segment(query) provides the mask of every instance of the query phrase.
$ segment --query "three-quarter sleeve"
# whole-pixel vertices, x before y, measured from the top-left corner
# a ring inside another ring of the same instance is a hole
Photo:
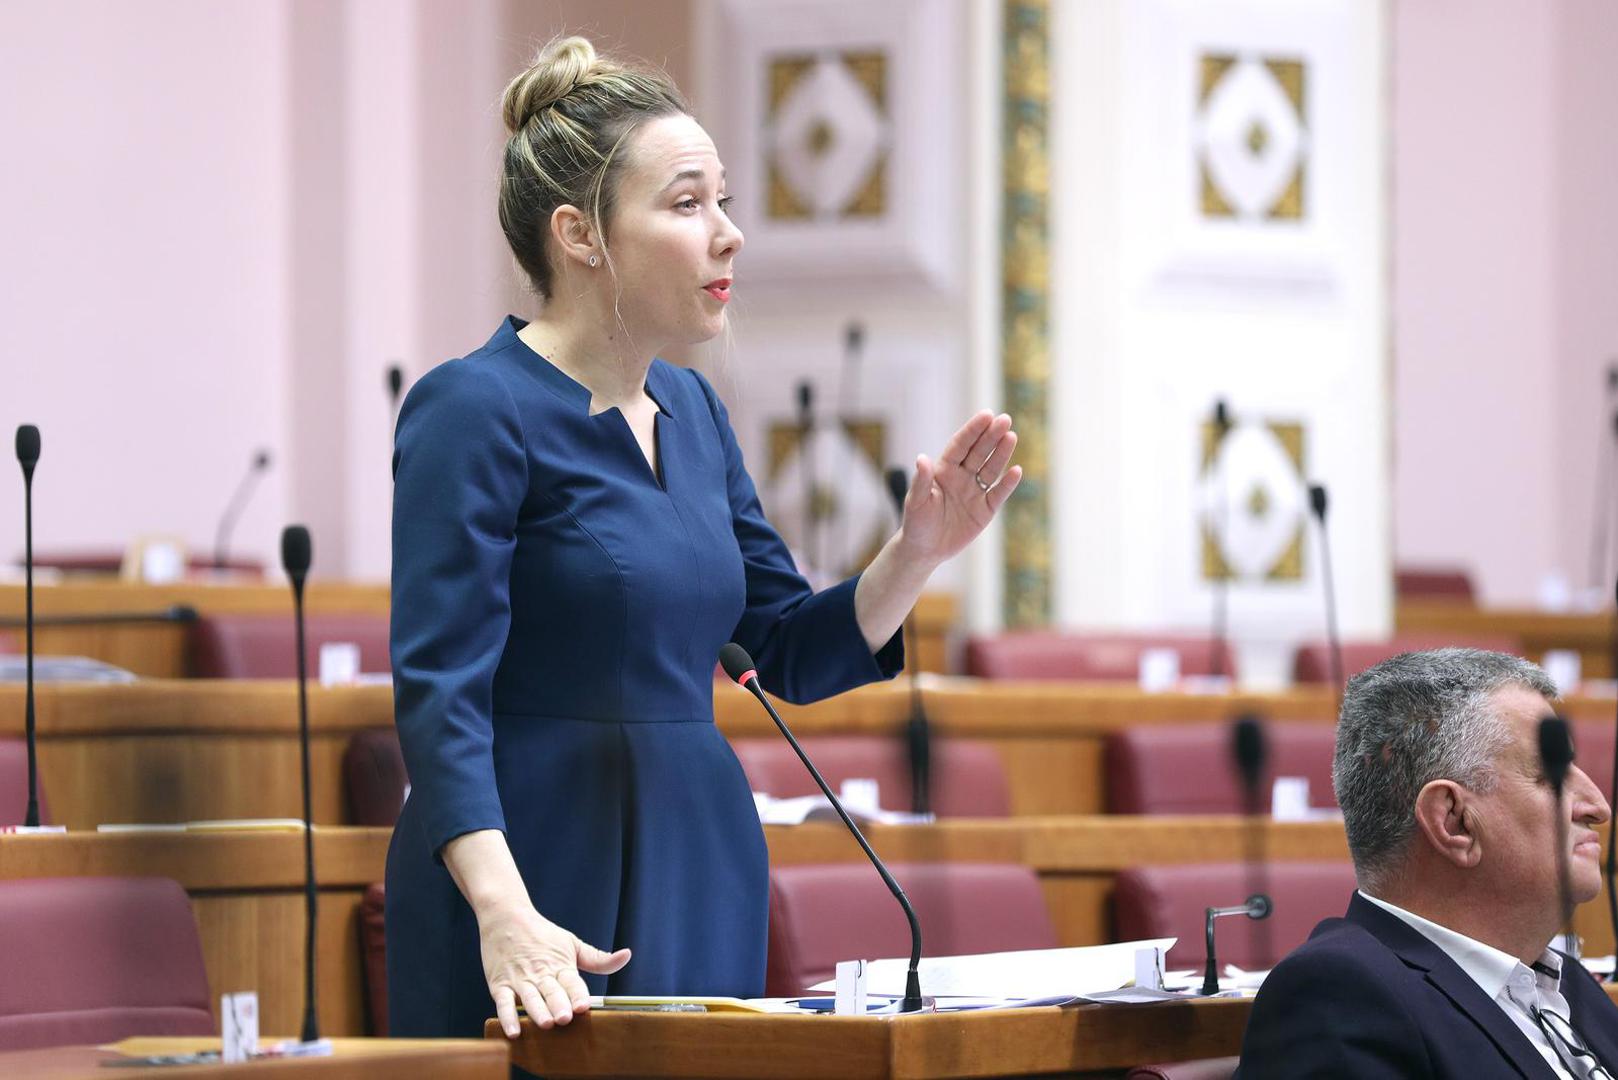
[[[413,386],[400,411],[395,441],[392,533],[391,652],[397,726],[411,786],[429,848],[437,858],[444,843],[469,831],[505,828],[492,759],[493,682],[510,627],[509,581],[517,518],[528,487],[527,460],[517,406],[497,373],[453,360],[429,372]]]
[[[903,635],[899,631],[873,655],[857,622],[854,604],[858,575],[817,593],[797,570],[786,544],[765,517],[723,404],[702,374],[691,371],[707,400],[723,450],[732,520],[746,575],[746,609],[732,637],[752,654],[763,687],[790,702],[800,704],[825,698],[866,683],[891,677],[904,667]]]

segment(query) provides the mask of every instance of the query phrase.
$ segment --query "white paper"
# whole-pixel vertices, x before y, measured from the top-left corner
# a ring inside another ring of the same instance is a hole
[[[1115,990],[1133,981],[1136,950],[1155,947],[1165,953],[1175,945],[1176,937],[1087,947],[1007,952],[950,957],[924,957],[919,968],[922,993],[929,996],[958,996],[1018,999],[1077,996]],[[867,965],[867,992],[872,995],[903,996],[909,960],[896,958],[871,961]],[[835,979],[809,988],[816,991],[835,991]]]
[[[837,1015],[851,1015],[862,1016],[866,1013],[867,995],[867,984],[866,963],[863,959],[837,962],[835,979],[836,987],[834,1010]]]
[[[777,799],[763,793],[754,792],[753,797],[762,825],[798,825],[810,821],[840,821],[829,801],[820,794]],[[935,815],[886,810],[869,811],[845,804],[845,808],[858,824],[929,824],[935,820]]]
[[[1175,688],[1180,678],[1180,657],[1177,649],[1164,647],[1152,647],[1141,650],[1138,663],[1138,677],[1140,690],[1150,693],[1167,692]]]
[[[350,642],[325,642],[320,645],[318,665],[319,681],[322,686],[350,685],[356,681],[360,670],[360,650],[357,644]]]
[[[221,996],[220,1009],[222,1032],[222,1060],[226,1063],[245,1062],[257,1052],[259,1032],[258,1001],[256,992],[227,993]]]
[[[1274,820],[1288,822],[1308,820],[1310,813],[1310,785],[1307,777],[1284,776],[1273,779],[1271,815]]]

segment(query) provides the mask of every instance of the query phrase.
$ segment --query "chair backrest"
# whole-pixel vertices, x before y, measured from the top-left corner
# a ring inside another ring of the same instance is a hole
[[[770,871],[769,932],[766,995],[788,997],[835,975],[835,963],[844,960],[909,956],[911,941],[907,920],[873,867],[863,860],[849,863],[782,866]],[[1017,864],[892,864],[889,868],[914,906],[923,929],[927,955],[940,956],[1057,947],[1057,940],[1036,873],[1030,868]]]
[[[137,1035],[210,1035],[216,1031],[198,931],[187,895],[175,881],[162,878],[58,878],[0,881],[0,1049],[12,1050],[75,1044],[99,1044]]]
[[[1205,962],[1205,908],[1239,905],[1253,892],[1254,884],[1247,865],[1235,862],[1130,868],[1120,872],[1115,879],[1113,907],[1116,940],[1137,940],[1172,936],[1179,939],[1166,958],[1167,968],[1201,970]],[[1322,919],[1343,914],[1356,885],[1352,864],[1345,862],[1269,862],[1264,869],[1263,887],[1274,903],[1274,913],[1262,922],[1235,915],[1218,920],[1216,927],[1217,960],[1251,970],[1270,967],[1303,942]]]
[[[991,744],[958,739],[933,738],[930,749],[930,793],[933,812],[940,817],[1003,817],[1010,813],[1010,791],[1002,760]],[[849,778],[876,779],[883,809],[911,810],[913,788],[906,745],[898,736],[813,736],[799,741],[835,792]],[[780,798],[812,794],[819,790],[791,747],[778,737],[735,739],[732,745],[753,789]]]
[[[365,730],[352,737],[345,750],[342,767],[350,822],[355,825],[391,828],[396,822],[408,790],[408,779],[396,729],[390,727]]]
[[[1611,797],[1614,762],[1614,743],[1615,733],[1612,721],[1598,721],[1585,720],[1573,722],[1573,726],[1576,754],[1576,765],[1585,772],[1606,797]]]
[[[1127,1073],[1124,1080],[1231,1080],[1239,1063],[1239,1057],[1227,1057],[1161,1064],[1139,1066]]]
[[[1342,645],[1344,678],[1349,678],[1389,658],[1404,653],[1450,647],[1464,647],[1521,655],[1520,643],[1513,638],[1498,636],[1460,636],[1432,633],[1400,634],[1389,640],[1376,642],[1346,642]],[[1293,682],[1300,684],[1325,684],[1331,681],[1330,644],[1323,640],[1311,640],[1299,645],[1294,655]]]
[[[1467,571],[1453,567],[1437,567],[1400,566],[1395,568],[1395,592],[1397,600],[1447,601],[1465,604],[1475,603],[1475,589],[1470,575]]]
[[[373,1037],[384,1038],[388,1036],[388,1005],[386,972],[385,919],[385,887],[383,883],[373,883],[364,891],[359,911],[359,944],[361,955],[361,971],[368,1028],[366,1034]]]
[[[24,739],[0,738],[0,827],[24,824],[28,794],[26,743]],[[49,824],[50,820],[43,779],[36,778],[40,820],[41,824]]]
[[[1110,814],[1229,814],[1246,812],[1245,797],[1233,763],[1231,726],[1220,723],[1142,725],[1110,733],[1104,743],[1105,806]],[[1259,790],[1261,811],[1268,814],[1272,787],[1275,777],[1302,777],[1308,779],[1311,808],[1336,807],[1331,775],[1335,740],[1334,724],[1297,721],[1266,723],[1268,755]]]
[[[1141,654],[1148,649],[1174,649],[1178,654],[1181,676],[1206,676],[1216,673],[1216,642],[1204,635],[1097,634],[1034,630],[971,637],[967,642],[965,656],[966,674],[985,678],[1035,680],[1090,680],[1138,682]],[[1217,665],[1222,674],[1232,673],[1227,649],[1223,665]]]
[[[290,611],[284,615],[208,615],[191,627],[188,671],[191,676],[205,678],[292,678],[296,676],[295,626]],[[360,646],[360,669],[370,674],[390,671],[389,618],[381,614],[323,614],[306,616],[305,637],[307,671],[311,680],[318,678],[320,648],[325,643],[350,642]]]

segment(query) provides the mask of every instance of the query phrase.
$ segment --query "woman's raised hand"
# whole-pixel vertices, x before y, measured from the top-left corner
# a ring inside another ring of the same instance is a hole
[[[917,457],[915,474],[905,500],[901,530],[905,547],[911,556],[938,564],[956,555],[981,533],[1021,481],[1022,469],[1009,463],[1017,441],[1010,416],[984,410],[971,417],[950,439],[936,462],[923,455]]]
[[[610,954],[580,940],[577,936],[540,915],[531,905],[520,902],[480,912],[478,917],[483,967],[501,1026],[508,1037],[516,1037],[520,1031],[516,1005],[520,1003],[537,1026],[543,1029],[570,1022],[575,1013],[588,1011],[590,994],[579,972],[611,974],[626,966],[632,953],[626,947]]]

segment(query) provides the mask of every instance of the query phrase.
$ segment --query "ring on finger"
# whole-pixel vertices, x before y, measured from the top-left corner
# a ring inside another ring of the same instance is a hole
[[[991,487],[989,483],[985,481],[981,474],[981,469],[973,474],[975,482],[982,492],[987,493]]]

